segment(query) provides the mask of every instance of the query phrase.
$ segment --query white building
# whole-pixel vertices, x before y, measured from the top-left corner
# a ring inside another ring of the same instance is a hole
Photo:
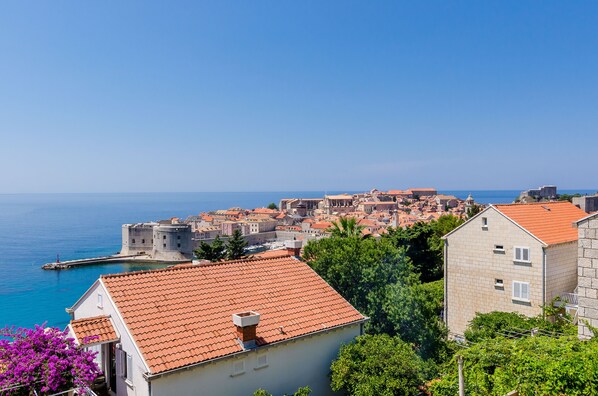
[[[277,257],[199,265],[186,264],[158,270],[101,276],[70,310],[72,317],[70,332],[82,344],[99,351],[98,360],[111,390],[118,396],[127,395],[249,395],[258,388],[264,388],[276,395],[293,392],[301,386],[309,386],[315,395],[332,394],[328,377],[330,365],[343,343],[347,343],[363,332],[363,325],[367,319],[337,293],[306,264],[292,257]]]

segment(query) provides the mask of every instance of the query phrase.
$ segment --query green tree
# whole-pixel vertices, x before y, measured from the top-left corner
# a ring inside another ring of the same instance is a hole
[[[368,331],[376,333],[393,331],[394,327],[388,320],[383,308],[387,292],[391,285],[401,280],[401,284],[410,286],[418,283],[417,276],[414,272],[410,260],[406,257],[404,249],[395,248],[388,240],[331,237],[314,241],[310,241],[305,248],[303,258],[314,270],[357,309],[371,318],[367,325]]]
[[[278,210],[278,206],[273,202],[271,203],[267,206],[268,209],[277,210]]]
[[[327,230],[331,233],[331,236],[344,238],[357,237],[362,237],[362,231],[365,227],[357,224],[357,220],[352,217],[342,216],[337,222],[333,222],[331,227]]]
[[[502,396],[513,390],[518,391],[520,395],[560,396],[564,395],[573,396],[598,395],[598,346],[596,341],[580,341],[577,336],[550,337],[538,335],[533,337],[528,336],[517,338],[498,337],[481,341],[460,352],[464,360],[465,393],[470,396]],[[448,367],[449,371],[438,381],[431,385],[430,390],[434,396],[451,396],[458,393],[458,376],[456,357]]]
[[[243,258],[245,255],[245,249],[248,244],[247,242],[239,230],[235,230],[232,235],[229,239],[226,248],[226,258],[229,260],[235,260]]]
[[[482,211],[482,206],[474,203],[471,207],[467,209],[467,214],[466,212],[467,219],[470,219]]]
[[[217,235],[211,244],[201,241],[199,248],[194,251],[195,256],[199,259],[208,260],[214,262],[223,260],[226,256],[225,248],[224,244],[218,235]]]
[[[424,382],[425,366],[421,358],[416,355],[411,346],[399,338],[382,334],[380,335],[366,335],[356,338],[353,342],[342,347],[337,358],[331,365],[331,386],[334,391],[345,391],[348,395],[357,396],[366,396],[375,395],[382,396],[405,395],[418,395]]]
[[[559,320],[561,317],[557,315],[555,318],[545,319],[541,315],[534,317],[528,317],[522,314],[511,312],[494,311],[489,313],[479,313],[471,320],[467,329],[464,334],[466,340],[473,342],[477,342],[516,333],[531,333],[531,329],[538,329],[554,334],[564,334],[573,335],[577,334],[577,327],[566,320]]]
[[[443,257],[444,243],[442,237],[463,223],[464,221],[458,217],[451,214],[441,216],[438,220],[429,222],[418,222],[404,229],[400,228],[395,229],[390,228],[384,238],[389,239],[397,247],[405,247],[407,253],[420,277],[422,282],[428,282],[441,279],[443,275]]]

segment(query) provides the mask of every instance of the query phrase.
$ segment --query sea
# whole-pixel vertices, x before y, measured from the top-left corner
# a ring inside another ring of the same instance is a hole
[[[292,197],[309,198],[321,197],[325,194],[352,193],[357,191],[286,191],[288,192],[160,193],[53,194],[0,194],[0,327],[31,327],[35,324],[65,328],[70,318],[64,309],[72,306],[100,275],[164,267],[164,265],[115,263],[100,265],[94,265],[59,271],[48,271],[40,269],[43,264],[56,261],[58,255],[61,261],[110,255],[121,250],[121,224],[167,219],[173,217],[185,218],[202,212],[233,207],[253,208],[266,206],[272,202],[278,204],[280,199]],[[521,190],[475,191],[440,191],[464,199],[471,194],[478,203],[510,203],[517,197]],[[594,193],[595,190],[566,190],[559,193]]]

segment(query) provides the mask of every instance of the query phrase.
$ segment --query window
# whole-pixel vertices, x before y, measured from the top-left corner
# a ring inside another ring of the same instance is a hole
[[[514,247],[514,261],[519,262],[529,263],[530,261],[530,252],[528,247]]]
[[[176,237],[178,238],[176,239],[180,240],[181,239],[180,235]]]
[[[98,293],[97,296],[97,307],[99,308],[103,308],[103,298],[102,294]]]
[[[494,245],[494,252],[499,253],[504,253],[505,249],[504,251],[504,245]]]
[[[144,240],[143,238],[141,243],[144,244],[145,244],[145,238]]]
[[[233,362],[232,372],[231,376],[237,376],[245,373],[245,362],[244,360],[241,360]]]
[[[135,240],[133,237],[132,242],[132,244],[135,244]]]
[[[488,226],[488,219],[485,217],[483,217],[482,220],[482,228],[487,228]]]
[[[513,294],[512,296],[513,300],[528,302],[530,301],[530,290],[529,283],[527,282],[513,281]]]
[[[163,247],[164,248],[166,248],[166,244],[164,242]]]
[[[268,359],[266,354],[264,353],[262,354],[257,355],[257,363],[255,369],[255,370],[267,367],[268,365]]]
[[[495,279],[495,287],[505,288],[504,287],[504,283],[503,279]]]
[[[164,241],[166,239],[166,235],[164,235],[163,237]]]
[[[180,242],[179,244],[178,242],[177,247],[180,248],[181,246]]]

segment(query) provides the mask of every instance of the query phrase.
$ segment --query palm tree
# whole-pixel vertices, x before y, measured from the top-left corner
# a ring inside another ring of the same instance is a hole
[[[362,231],[365,227],[357,224],[356,218],[343,216],[339,220],[338,222],[333,222],[331,227],[326,230],[330,232],[333,237],[350,238],[348,237],[362,237]]]

